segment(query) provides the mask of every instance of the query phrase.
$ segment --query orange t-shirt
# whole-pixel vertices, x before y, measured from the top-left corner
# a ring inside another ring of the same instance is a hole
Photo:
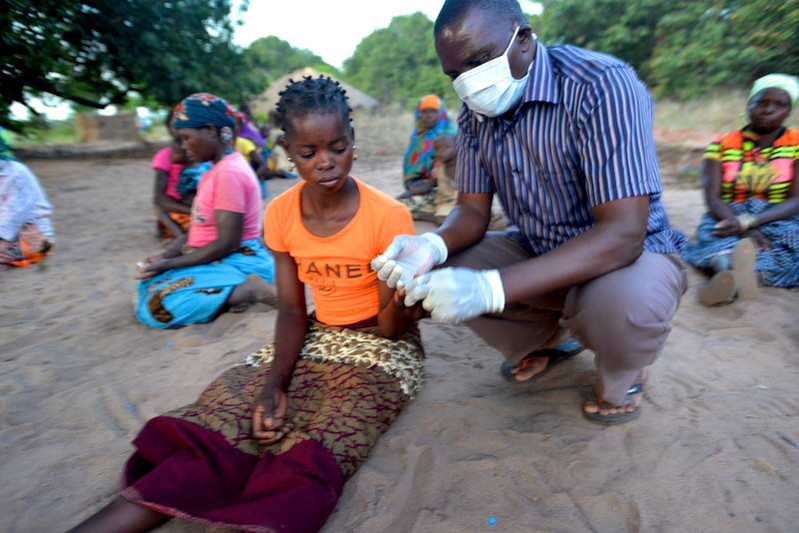
[[[299,280],[310,287],[317,319],[327,325],[342,325],[351,324],[375,316],[379,310],[378,277],[371,267],[371,260],[385,250],[398,234],[414,234],[413,220],[407,208],[389,196],[356,179],[360,197],[360,205],[354,217],[344,229],[329,237],[319,237],[310,233],[303,225],[300,208],[300,192],[306,182],[299,183],[272,200],[265,211],[264,230],[266,244],[272,251],[289,253],[297,263]]]

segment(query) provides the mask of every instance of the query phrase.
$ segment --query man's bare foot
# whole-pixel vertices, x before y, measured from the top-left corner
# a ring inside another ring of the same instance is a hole
[[[575,339],[570,337],[559,344],[556,348],[552,349],[536,350],[527,355],[519,364],[512,366],[506,361],[501,364],[500,371],[501,375],[509,381],[516,383],[523,383],[542,376],[552,368],[558,364],[573,357],[584,349],[582,345]]]
[[[625,423],[636,418],[640,415],[640,410],[645,382],[646,371],[642,371],[641,374],[634,384],[628,389],[623,401],[620,405],[611,404],[600,397],[596,390],[583,404],[583,410],[586,417],[593,421],[609,425]]]
[[[624,413],[630,413],[636,410],[642,402],[642,395],[643,391],[638,393],[628,394],[625,398],[623,405],[613,405],[599,398],[595,395],[585,401],[583,407],[585,412],[593,414],[599,413],[602,416]]]
[[[521,364],[511,368],[511,371],[516,381],[522,382],[526,381],[543,372],[547,367],[550,357],[544,356],[528,359],[526,366]]]

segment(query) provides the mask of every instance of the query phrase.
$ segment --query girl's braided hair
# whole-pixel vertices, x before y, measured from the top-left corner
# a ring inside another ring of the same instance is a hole
[[[280,98],[276,106],[275,117],[280,128],[287,133],[291,120],[309,113],[321,111],[338,113],[349,122],[353,121],[350,116],[352,110],[348,104],[348,98],[340,83],[321,73],[317,79],[310,76],[305,76],[299,81],[289,80],[289,84],[279,94]]]

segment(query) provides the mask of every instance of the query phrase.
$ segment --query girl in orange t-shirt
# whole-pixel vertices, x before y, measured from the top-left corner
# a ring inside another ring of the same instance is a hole
[[[149,421],[134,441],[137,450],[125,466],[120,497],[73,531],[118,531],[130,525],[144,532],[174,516],[246,530],[309,532],[320,530],[335,506],[345,482],[365,460],[374,444],[420,387],[424,355],[415,321],[422,309],[404,309],[399,296],[378,279],[369,262],[386,248],[396,235],[414,232],[410,212],[395,200],[350,176],[355,140],[346,97],[338,83],[322,76],[291,83],[282,93],[277,112],[285,137],[282,143],[304,181],[270,202],[265,215],[265,236],[276,262],[279,306],[274,343],[247,358],[247,364],[234,366],[210,384],[197,402]],[[310,286],[316,312],[308,316],[304,285]]]

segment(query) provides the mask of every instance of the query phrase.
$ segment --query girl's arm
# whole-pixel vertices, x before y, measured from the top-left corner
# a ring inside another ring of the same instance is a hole
[[[421,303],[410,308],[405,307],[403,301],[404,295],[391,288],[385,282],[379,281],[379,292],[380,310],[378,314],[378,329],[381,335],[385,337],[395,339],[405,332],[414,320],[418,320],[422,316]]]
[[[296,261],[286,252],[272,252],[276,266],[276,281],[279,299],[278,314],[275,331],[275,355],[265,387],[256,399],[253,408],[253,437],[261,443],[268,445],[282,438],[288,430],[285,424],[286,404],[286,390],[304,341],[307,327],[307,312],[304,286],[298,278]]]
[[[167,182],[167,172],[162,169],[156,169],[155,173],[154,192],[153,202],[155,206],[167,212],[175,212],[189,214],[191,207],[173,198],[166,194]]]
[[[276,267],[276,281],[279,303],[275,334],[275,360],[270,373],[269,382],[282,389],[286,388],[290,379],[297,359],[304,342],[307,325],[307,311],[304,284],[299,281],[296,263],[288,252],[272,252]]]

